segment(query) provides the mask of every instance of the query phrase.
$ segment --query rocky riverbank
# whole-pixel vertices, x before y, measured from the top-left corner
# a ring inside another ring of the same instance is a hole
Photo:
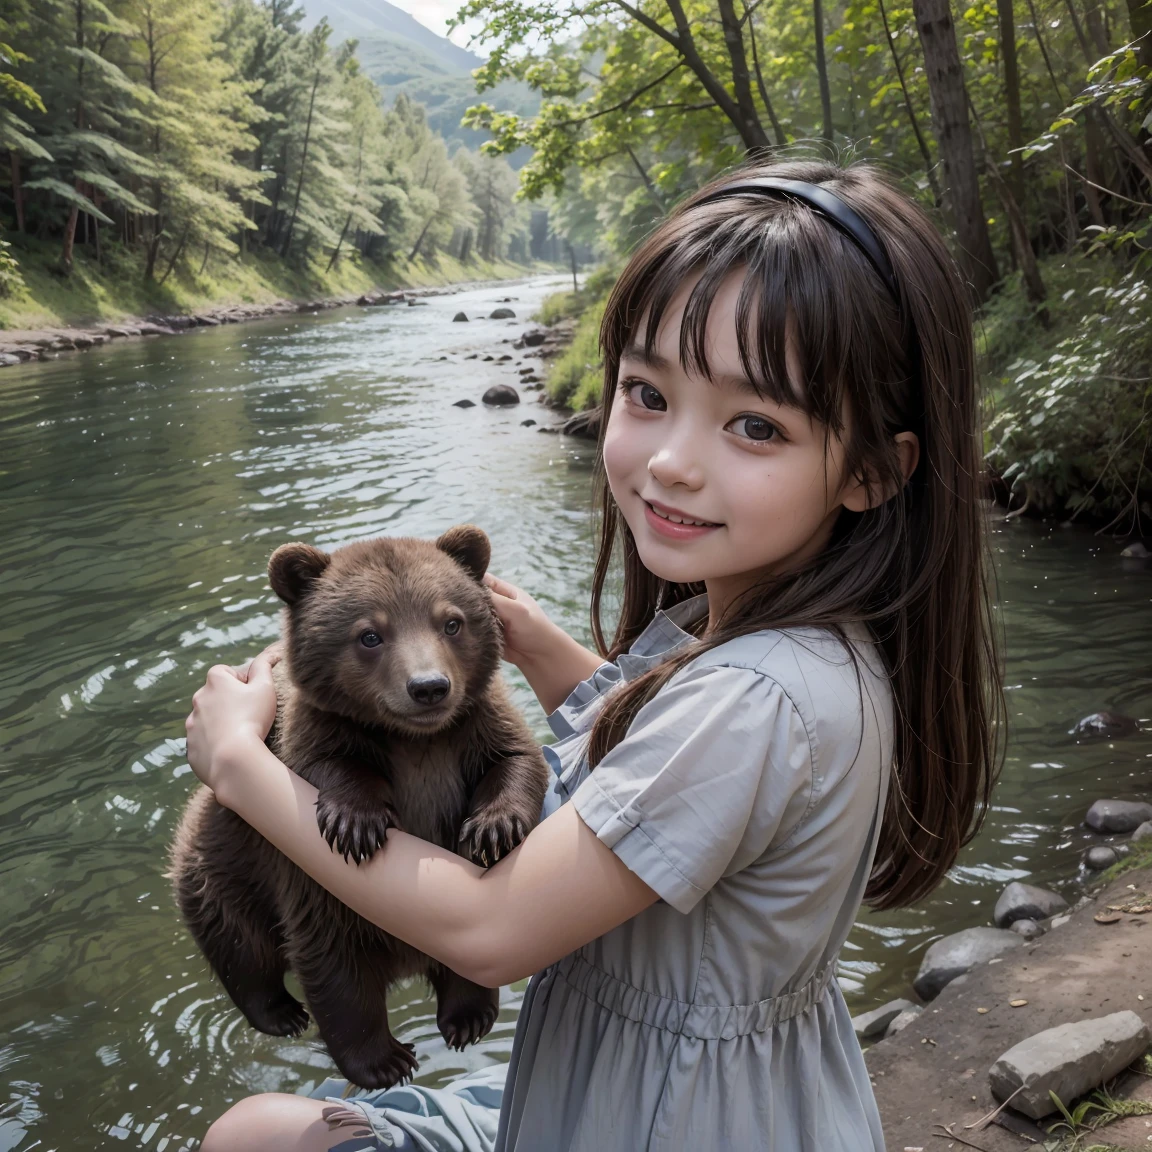
[[[1107,881],[1071,907],[1061,894],[1014,881],[1000,894],[987,927],[972,927],[936,941],[926,950],[909,995],[854,1018],[861,1041],[876,1040],[866,1057],[880,1106],[889,1149],[902,1152],[940,1147],[970,1147],[997,1152],[1051,1139],[1049,1129],[1062,1118],[1051,1092],[1066,1106],[1106,1085],[1121,1114],[1100,1147],[1144,1147],[1152,1141],[1152,1069],[1142,1063],[1152,1040],[1152,943],[1142,932],[1152,921],[1152,803],[1105,799],[1093,803],[1084,820],[1098,840],[1083,852],[1084,875]],[[1099,713],[1081,724],[1118,722],[1121,718]],[[1062,1152],[1087,1146],[1051,1143]],[[1086,1118],[1100,1120],[1105,1113],[1095,1108]]]
[[[464,284],[442,287],[420,287],[300,301],[283,300],[259,304],[230,304],[183,314],[167,315],[157,314],[83,326],[0,331],[0,367],[13,366],[35,360],[45,360],[118,341],[177,335],[198,328],[240,323],[281,315],[305,313],[310,314],[343,307],[414,306],[424,297],[453,294],[463,290]]]

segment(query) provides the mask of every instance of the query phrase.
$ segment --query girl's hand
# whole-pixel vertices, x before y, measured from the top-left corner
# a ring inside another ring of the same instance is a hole
[[[218,664],[209,670],[205,685],[193,696],[193,708],[186,721],[187,759],[197,777],[216,793],[219,802],[228,806],[221,794],[227,794],[234,776],[243,769],[243,749],[263,744],[276,717],[276,691],[272,677],[272,667],[280,657],[280,645],[273,645],[240,669]]]
[[[524,666],[548,657],[565,635],[560,628],[551,621],[533,598],[526,592],[486,572],[482,582],[490,589],[495,610],[503,626],[504,636],[504,658],[523,670]]]

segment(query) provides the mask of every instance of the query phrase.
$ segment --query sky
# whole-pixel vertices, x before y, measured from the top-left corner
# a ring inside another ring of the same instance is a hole
[[[421,23],[442,36],[446,34],[446,21],[454,15],[462,5],[461,0],[389,0],[397,7],[409,13]],[[450,39],[461,46],[466,46],[469,34],[466,28],[457,28],[452,33]]]

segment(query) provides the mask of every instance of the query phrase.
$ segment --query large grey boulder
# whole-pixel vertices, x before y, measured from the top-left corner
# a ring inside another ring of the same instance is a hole
[[[905,999],[897,999],[868,1012],[863,1013],[853,1018],[853,1025],[856,1035],[861,1039],[871,1039],[883,1036],[887,1031],[891,1023],[901,1014],[918,1006]]]
[[[1096,831],[1111,833],[1125,833],[1133,831],[1146,821],[1152,820],[1152,804],[1114,799],[1101,799],[1092,804],[1086,816],[1086,823]]]
[[[464,311],[458,311],[453,318],[453,322],[468,322],[469,318]]]
[[[508,319],[515,318],[515,313],[512,309],[505,307],[501,307],[493,310],[489,315],[489,319]]]
[[[923,1012],[923,1008],[918,1005],[913,1005],[903,1011],[893,1019],[885,1033],[885,1037],[895,1035],[917,1019]]]
[[[913,983],[916,992],[925,1001],[934,999],[947,984],[957,977],[1024,944],[1022,937],[1011,931],[996,928],[976,927],[953,934],[935,942],[926,950],[919,972]]]
[[[1001,928],[1010,926],[1014,921],[1026,919],[1036,921],[1045,919],[1068,910],[1068,902],[1058,894],[1035,886],[1013,881],[1005,889],[997,901],[994,911],[994,923]]]
[[[992,1066],[989,1073],[992,1092],[999,1101],[1012,1097],[1010,1106],[1037,1120],[1057,1110],[1049,1094],[1053,1093],[1065,1104],[1114,1077],[1146,1050],[1152,1040],[1148,1026],[1134,1012],[1126,1010],[1102,1017],[1065,1024],[1038,1033],[1005,1052]]]

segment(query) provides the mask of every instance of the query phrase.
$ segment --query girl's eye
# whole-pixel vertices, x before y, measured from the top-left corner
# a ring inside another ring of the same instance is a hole
[[[374,648],[382,644],[382,640],[378,633],[370,630],[367,630],[360,635],[359,640],[362,646],[369,648]]]
[[[738,416],[730,421],[728,427],[752,441],[764,443],[781,438],[778,428],[764,417],[752,414]],[[737,431],[743,424],[743,432]]]
[[[655,387],[646,381],[626,380],[621,382],[620,388],[632,402],[645,409],[656,411],[665,411],[667,406],[665,399]]]
[[[461,622],[457,619],[451,619],[446,622],[444,629],[445,635],[453,636],[459,633],[461,629]]]

